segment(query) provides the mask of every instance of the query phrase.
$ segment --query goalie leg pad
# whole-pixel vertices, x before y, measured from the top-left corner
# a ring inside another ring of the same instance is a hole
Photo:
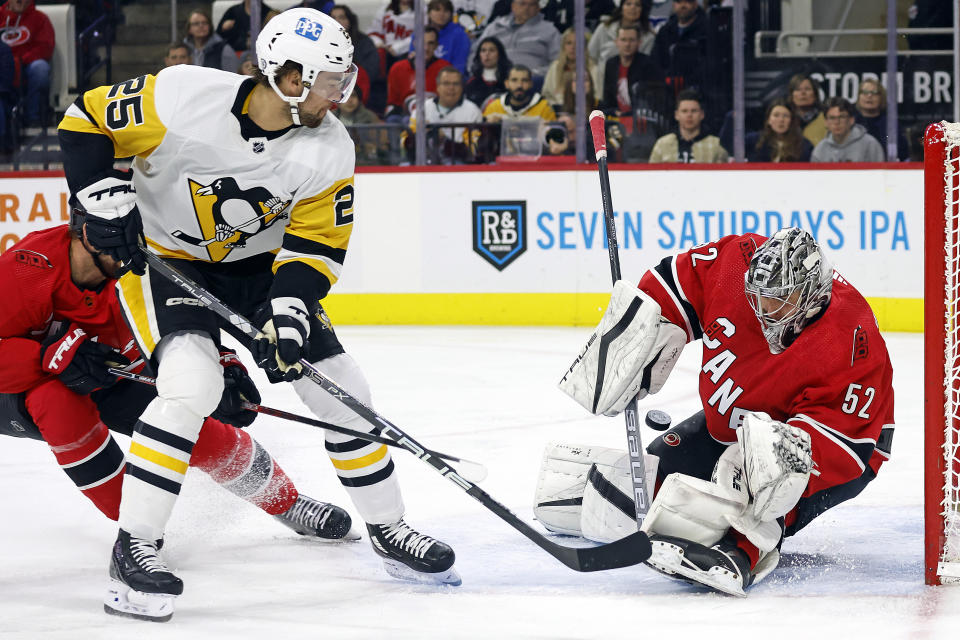
[[[589,471],[584,491],[581,518],[581,527],[583,538],[602,543],[608,543],[618,540],[636,532],[637,524],[629,455],[619,451],[620,457],[611,465],[596,462]],[[658,460],[655,456],[645,455],[646,480],[645,485],[648,491],[648,501],[655,485],[658,465]]]
[[[651,535],[657,534],[689,540],[708,547],[718,542],[729,529],[728,517],[740,516],[748,503],[742,493],[729,490],[714,483],[681,474],[673,473],[666,478],[653,502],[641,529]]]
[[[559,388],[593,414],[617,415],[635,397],[640,399],[651,393],[659,391],[677,360],[686,340],[686,332],[662,318],[659,304],[634,285],[621,280],[616,283],[609,304],[599,325],[559,384]]]
[[[744,460],[742,450],[738,443],[729,446],[717,462],[712,479],[714,483],[732,492],[740,493],[747,506],[740,515],[727,514],[724,517],[731,527],[741,533],[762,552],[768,552],[776,549],[782,539],[783,529],[779,520],[762,521],[755,517],[749,501],[744,468]]]
[[[752,513],[759,521],[769,521],[785,515],[797,504],[807,486],[813,466],[810,434],[800,429],[772,419],[765,414],[752,413],[745,416],[742,426],[737,429],[737,438],[743,452],[747,484],[753,500]]]

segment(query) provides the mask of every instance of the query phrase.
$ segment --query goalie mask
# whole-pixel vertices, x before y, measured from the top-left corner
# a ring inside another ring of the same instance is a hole
[[[745,278],[745,294],[760,323],[763,334],[773,354],[781,353],[795,340],[801,331],[826,309],[831,297],[833,269],[810,233],[798,228],[789,228],[780,230],[758,248],[751,259]]]
[[[265,75],[276,94],[289,104],[294,123],[300,126],[299,106],[312,92],[325,99],[341,104],[349,98],[357,78],[357,67],[352,62],[354,47],[349,35],[334,18],[313,9],[295,8],[283,12],[271,19],[259,33],[256,43],[256,52],[260,71]],[[287,96],[278,88],[276,75],[283,65],[289,61],[299,64],[302,68],[301,74],[303,90],[300,96]]]

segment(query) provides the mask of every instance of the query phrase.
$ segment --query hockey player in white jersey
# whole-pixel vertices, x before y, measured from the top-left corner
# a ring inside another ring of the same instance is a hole
[[[349,96],[356,78],[351,39],[335,20],[312,9],[291,9],[270,20],[256,40],[260,76],[252,79],[221,71],[185,65],[83,93],[69,109],[59,127],[65,172],[75,203],[86,211],[88,238],[96,249],[121,261],[130,270],[118,280],[118,297],[141,350],[156,368],[158,396],[140,416],[130,447],[119,518],[120,531],[113,549],[110,572],[121,598],[108,598],[107,612],[130,613],[124,595],[145,604],[147,618],[153,606],[170,608],[184,586],[162,561],[156,546],[173,509],[202,420],[215,408],[224,383],[214,338],[224,325],[213,312],[145,265],[139,241],[243,315],[254,319],[267,337],[248,344],[255,359],[273,381],[288,380],[311,411],[326,421],[369,432],[370,426],[303,375],[297,362],[303,356],[365,404],[371,404],[369,387],[360,369],[340,344],[320,302],[340,275],[354,219],[354,146],[344,127],[326,111]],[[451,547],[410,528],[388,447],[327,432],[326,449],[340,479],[365,522],[374,548],[390,574],[405,579],[459,584]],[[112,169],[114,158],[134,156],[132,175]]]

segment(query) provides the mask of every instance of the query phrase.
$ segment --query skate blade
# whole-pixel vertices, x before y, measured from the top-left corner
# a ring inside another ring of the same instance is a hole
[[[683,580],[697,585],[701,585],[732,596],[741,597],[747,597],[739,578],[727,571],[721,570],[713,570],[705,572],[685,560],[683,551],[674,545],[661,541],[652,541],[652,555],[646,562],[650,567],[671,578]]]
[[[134,590],[119,580],[111,579],[107,593],[104,598],[104,610],[107,614],[155,622],[167,622],[173,617],[175,595],[163,594],[149,594]]]
[[[397,579],[409,582],[432,585],[439,585],[460,586],[462,581],[458,573],[454,567],[442,572],[430,573],[416,571],[400,562],[385,558],[383,560],[384,568],[389,575]]]

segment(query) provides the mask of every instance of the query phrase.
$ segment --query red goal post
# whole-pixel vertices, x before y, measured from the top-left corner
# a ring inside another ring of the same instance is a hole
[[[942,122],[928,126],[925,135],[924,185],[925,199],[925,329],[924,348],[925,490],[925,581],[929,584],[960,584],[960,124]]]

